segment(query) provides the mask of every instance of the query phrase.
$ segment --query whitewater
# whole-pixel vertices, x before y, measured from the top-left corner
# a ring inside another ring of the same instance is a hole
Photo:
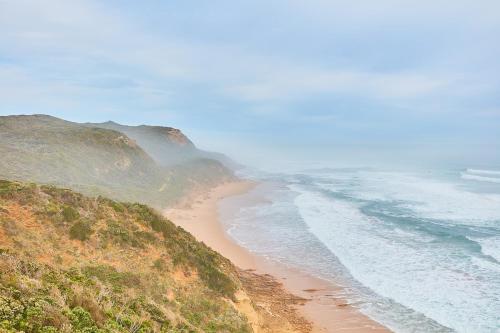
[[[289,173],[269,173],[244,171],[243,176],[262,181],[254,191],[264,200],[253,200],[239,211],[237,218],[226,222],[232,237],[253,252],[301,269],[322,278],[328,279],[345,287],[347,298],[364,313],[397,332],[500,332],[500,187],[496,180],[500,175],[497,169],[430,170],[415,172],[352,168],[337,169],[322,168]],[[490,178],[495,181],[485,181],[474,176]]]

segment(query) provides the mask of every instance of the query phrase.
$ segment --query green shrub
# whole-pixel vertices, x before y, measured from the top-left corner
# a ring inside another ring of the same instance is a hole
[[[180,311],[189,322],[191,324],[201,328],[203,332],[215,333],[222,332],[251,332],[251,329],[245,319],[238,314],[234,308],[227,304],[213,301],[210,298],[200,297],[202,295],[193,295],[195,296],[188,299],[182,299]]]
[[[117,213],[123,213],[125,211],[125,207],[120,203],[115,201],[110,201],[109,204]]]
[[[76,239],[81,241],[85,241],[89,239],[93,232],[89,222],[83,221],[77,221],[76,223],[72,225],[69,231],[70,238],[72,239]]]
[[[44,187],[39,190],[31,186],[0,181],[0,188],[9,188],[9,194],[0,197],[7,204],[27,201],[39,221],[51,220],[53,224],[51,230],[41,230],[41,237],[47,237],[43,249],[50,251],[56,260],[47,264],[39,264],[32,260],[31,252],[38,253],[36,249],[27,248],[21,253],[15,248],[0,251],[0,333],[20,332],[31,333],[37,332],[52,333],[61,331],[78,333],[159,332],[248,332],[248,324],[223,298],[233,298],[239,281],[233,278],[233,268],[228,261],[154,210],[144,205],[127,203],[117,203],[105,198],[87,198],[71,192],[53,187]],[[100,232],[91,237],[108,246],[95,247],[96,257],[79,256],[76,251],[68,251],[62,246],[58,246],[54,240],[68,237],[84,241],[89,239],[93,231]],[[172,265],[182,266],[189,271],[195,270],[199,278],[190,285],[180,284],[171,273]],[[119,271],[109,263],[120,262],[132,258],[129,266],[123,266],[126,271]],[[8,226],[7,217],[0,213],[0,229]],[[144,248],[149,244],[154,245],[154,251],[137,250],[130,247]],[[143,252],[151,254],[140,258]],[[19,239],[25,236],[19,233]]]
[[[225,296],[233,298],[236,290],[236,286],[232,280],[225,274],[214,268],[209,266],[205,266],[200,272],[200,276],[207,284],[209,288],[220,293]]]
[[[149,232],[140,230],[136,230],[132,231],[128,229],[134,229],[134,225],[129,223],[126,221],[120,222],[112,220],[108,220],[106,229],[101,229],[100,234],[103,239],[107,241],[109,240],[122,246],[127,245],[138,248],[144,248],[146,244],[153,244],[157,239],[154,233]]]
[[[46,310],[51,306],[46,300],[39,298],[27,298],[17,299],[13,297],[5,296],[0,296],[0,332],[7,331],[20,332],[18,331],[31,332],[39,332],[45,330],[44,332],[50,332],[49,325],[45,326],[51,318],[47,315]],[[19,298],[20,294],[17,292],[13,293]]]
[[[80,307],[75,307],[69,312],[68,316],[73,327],[76,332],[82,332],[88,333],[99,332],[99,331],[91,316],[87,311]]]
[[[72,222],[76,220],[80,217],[80,215],[77,210],[76,211],[73,207],[65,205],[63,208],[62,213],[63,217],[66,222]]]
[[[160,258],[157,258],[153,263],[153,268],[161,272],[166,270],[167,269],[167,265],[164,259]]]
[[[150,244],[154,244],[157,240],[157,239],[154,233],[143,231],[134,231],[133,234],[135,238],[140,240],[142,242],[140,243]]]
[[[122,224],[118,222],[110,219],[107,223],[107,228],[101,232],[104,237],[122,245],[129,244],[133,243],[129,230],[125,228]],[[136,244],[131,244],[134,245]]]
[[[21,190],[23,187],[20,183],[8,181],[6,180],[0,180],[0,195],[8,194]]]
[[[116,270],[113,266],[105,265],[99,265],[95,266],[88,266],[83,268],[83,272],[86,276],[90,277],[94,277],[98,279],[103,282],[111,284],[115,291],[119,291],[123,290],[123,287],[133,287],[137,288],[141,286],[141,280],[139,276],[131,272],[120,272]]]
[[[52,201],[49,201],[45,206],[43,209],[43,212],[46,216],[51,217],[52,217],[58,214],[60,210],[59,206]]]

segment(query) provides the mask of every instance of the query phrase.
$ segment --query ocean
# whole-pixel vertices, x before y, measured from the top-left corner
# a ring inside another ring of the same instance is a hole
[[[464,169],[409,171],[396,171],[368,168],[315,168],[298,172],[270,173],[248,169],[241,172],[240,176],[261,181],[260,185],[244,196],[248,199],[235,216],[223,220],[230,235],[239,243],[251,251],[343,286],[345,291],[345,298],[362,312],[396,332],[500,332],[500,171],[496,169]]]

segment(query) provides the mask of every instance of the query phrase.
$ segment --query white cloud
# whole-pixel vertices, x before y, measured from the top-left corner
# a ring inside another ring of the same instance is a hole
[[[301,0],[285,0],[286,4],[301,15],[308,17],[316,21],[320,21],[334,27],[341,25],[348,29],[357,29],[361,27],[372,26],[397,25],[401,26],[416,25],[421,28],[430,25],[446,25],[476,27],[490,28],[494,26],[500,26],[500,3],[496,0],[407,0],[403,1],[397,0],[311,0],[307,1]]]
[[[355,96],[361,96],[376,99],[388,99],[417,98],[436,93],[440,90],[448,88],[453,82],[451,78],[411,73],[373,73],[369,72],[340,70],[335,71],[321,70],[304,70],[298,71],[292,67],[280,72],[273,72],[265,78],[254,83],[231,86],[226,89],[229,94],[236,94],[245,99],[251,101],[291,100],[305,95],[330,93],[334,94],[345,94]]]
[[[6,90],[10,96],[43,96],[43,100],[58,99],[62,93],[78,98],[104,94],[102,85],[110,78],[129,79],[137,85],[133,90],[134,94],[142,96],[146,104],[167,105],[178,84],[203,84],[213,92],[244,102],[261,103],[253,108],[263,115],[279,108],[273,104],[311,97],[320,94],[341,95],[390,103],[405,101],[432,99],[456,91],[465,96],[471,93],[479,94],[492,86],[488,83],[473,82],[452,72],[441,71],[429,66],[419,68],[375,69],[365,64],[329,65],[314,64],[312,60],[281,57],[267,50],[220,42],[205,44],[199,41],[166,37],[155,31],[148,31],[127,19],[118,10],[107,7],[102,2],[79,0],[70,1],[60,0],[43,1],[31,0],[0,0],[0,53],[17,60],[22,72],[0,72]],[[492,17],[498,17],[498,2],[486,1],[480,5],[470,1],[458,2],[445,1],[437,3],[410,1],[403,5],[396,0],[346,2],[342,1],[297,1],[292,2],[291,8],[304,17],[312,17],[333,29],[363,29],[367,25],[381,24],[385,21],[400,24],[406,21],[421,24],[423,18],[432,18],[435,24],[440,17],[446,22],[469,13],[475,22],[480,13],[485,15],[483,26],[495,24]],[[398,52],[389,48],[386,52]],[[125,89],[118,85],[114,89]]]
[[[186,75],[190,70],[190,64],[183,60],[194,53],[190,46],[172,41],[154,39],[139,27],[121,17],[119,12],[112,10],[93,1],[76,0],[71,2],[60,0],[42,1],[30,0],[0,1],[0,49],[5,54],[12,54],[29,62],[43,63],[52,60],[61,60],[63,66],[65,61],[75,60],[83,63],[95,61],[107,62],[118,65],[136,66],[144,70],[150,70],[165,76]]]

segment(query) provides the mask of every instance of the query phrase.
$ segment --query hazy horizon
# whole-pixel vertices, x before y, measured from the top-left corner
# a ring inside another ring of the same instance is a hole
[[[25,1],[0,1],[0,115],[42,113],[80,122],[101,122],[110,120],[129,125],[148,124],[178,127],[201,148],[225,153],[246,164],[260,166],[322,161],[337,165],[457,165],[465,167],[500,165],[500,96],[500,45],[497,41],[500,30],[500,4],[494,1],[441,1],[409,1],[403,6],[397,1],[309,1],[233,2],[229,1],[168,3],[121,1],[98,2],[85,0],[40,2]]]

